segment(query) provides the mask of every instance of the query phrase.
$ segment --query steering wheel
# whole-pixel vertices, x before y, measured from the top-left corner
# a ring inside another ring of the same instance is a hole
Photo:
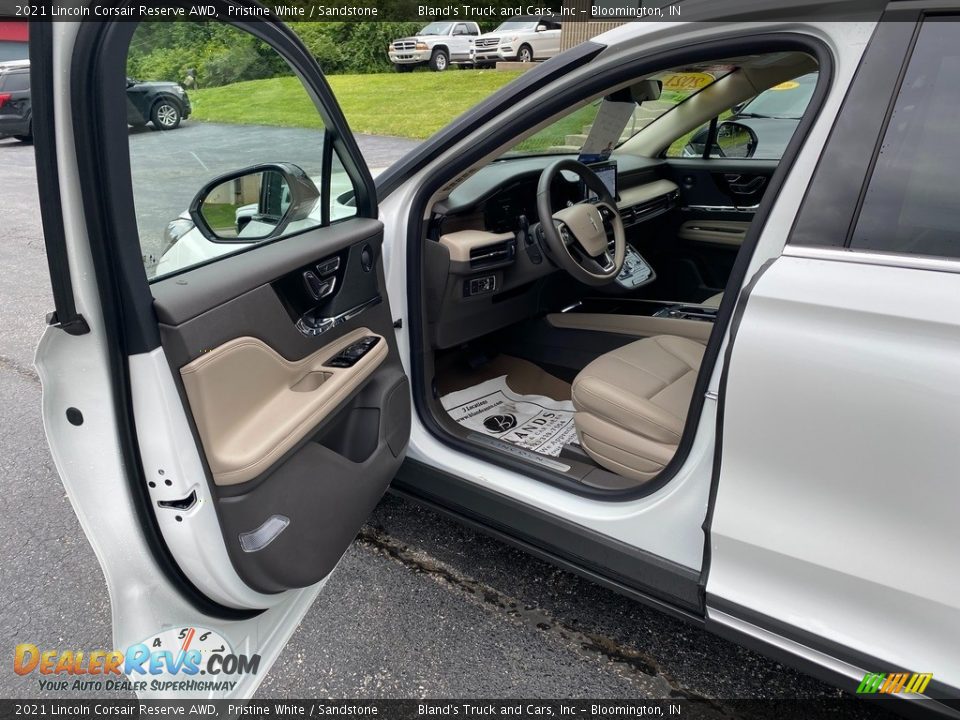
[[[614,281],[620,273],[625,259],[626,243],[624,227],[614,199],[596,173],[581,162],[567,158],[556,161],[544,169],[538,182],[537,209],[543,238],[553,257],[561,267],[576,279],[588,285],[601,286]],[[558,210],[553,209],[550,189],[555,178],[563,170],[575,173],[597,196],[597,200],[586,200]],[[606,230],[608,225],[613,229],[614,249],[612,256],[609,250]]]

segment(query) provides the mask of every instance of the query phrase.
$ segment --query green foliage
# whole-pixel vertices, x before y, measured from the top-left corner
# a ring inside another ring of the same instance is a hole
[[[388,44],[393,40],[416,32],[425,23],[413,22],[377,22],[369,23],[347,22],[294,22],[289,25],[299,36],[326,74],[357,74],[382,72],[392,69],[387,54]]]
[[[222,22],[142,22],[134,34],[128,57],[127,74],[138,79],[183,82],[189,69],[195,69],[199,87],[214,87],[237,82],[291,75],[290,70],[275,51],[248,34]],[[298,35],[326,74],[367,74],[393,70],[386,53],[389,43],[398,38],[414,34],[430,20],[412,22],[290,22],[290,26]],[[493,29],[499,22],[480,22],[481,31]]]

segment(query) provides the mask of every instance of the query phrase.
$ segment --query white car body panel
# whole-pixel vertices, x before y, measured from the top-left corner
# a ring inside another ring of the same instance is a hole
[[[955,513],[960,504],[958,428],[960,424],[960,324],[955,309],[960,290],[960,263],[953,262],[951,272],[857,263],[854,252],[819,251],[824,258],[845,254],[849,261],[795,257],[801,247],[775,262],[755,285],[734,344],[724,406],[723,461],[711,533],[713,557],[707,587],[708,595],[780,620],[808,633],[918,672],[932,671],[941,682],[960,687],[960,579],[955,571],[960,532]]]
[[[119,443],[108,352],[103,329],[101,305],[95,282],[75,282],[74,291],[77,308],[89,325],[90,332],[76,337],[48,326],[39,344],[35,362],[41,382],[44,426],[52,456],[71,503],[103,569],[111,601],[114,647],[121,650],[166,630],[195,625],[211,627],[224,637],[234,652],[261,655],[261,668],[270,668],[323,584],[273,597],[272,607],[253,619],[228,621],[207,617],[194,608],[166,578],[149,548],[127,480]],[[67,251],[74,278],[95,278],[84,222],[72,124],[60,120],[56,131]],[[54,68],[55,111],[57,119],[70,118],[69,63],[78,23],[53,23],[55,43]],[[210,698],[251,697],[266,671],[242,676],[232,691],[200,694]],[[65,408],[83,407],[83,424],[75,426],[66,421]],[[156,370],[157,358],[134,359],[133,369]],[[169,387],[159,390],[156,400],[170,404]],[[147,690],[137,694],[144,699],[159,696]],[[181,693],[177,697],[194,697],[194,693]],[[150,438],[140,437],[142,448]]]

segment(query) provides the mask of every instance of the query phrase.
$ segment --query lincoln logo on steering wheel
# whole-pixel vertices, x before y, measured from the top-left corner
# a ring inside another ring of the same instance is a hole
[[[494,433],[503,433],[517,426],[516,417],[511,414],[504,414],[502,415],[496,415],[486,418],[483,422],[485,428]]]
[[[595,231],[599,231],[599,229],[593,217],[589,216],[588,218]]]

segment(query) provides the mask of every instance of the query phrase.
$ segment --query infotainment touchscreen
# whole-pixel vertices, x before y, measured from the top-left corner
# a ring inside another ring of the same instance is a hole
[[[615,161],[596,163],[588,165],[598,176],[614,199],[618,198],[617,189],[617,165]],[[586,187],[586,183],[581,182],[584,197],[592,200],[597,198],[596,193]]]

